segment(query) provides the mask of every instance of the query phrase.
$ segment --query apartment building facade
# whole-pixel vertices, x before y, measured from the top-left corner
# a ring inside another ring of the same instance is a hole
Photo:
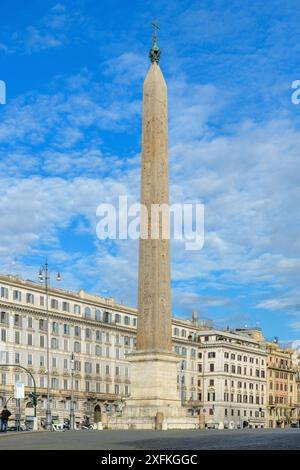
[[[268,427],[272,428],[281,427],[279,428],[294,426],[298,424],[298,398],[297,394],[298,370],[298,353],[293,349],[288,349],[280,347],[277,343],[266,343],[267,361],[267,395],[268,399],[267,408],[267,418],[266,422]]]
[[[76,293],[54,288],[49,288],[49,309],[46,315],[46,306],[45,290],[40,284],[10,276],[0,276],[0,406],[7,402],[11,410],[15,412],[15,402],[13,398],[15,382],[25,383],[26,398],[21,405],[21,412],[30,423],[33,415],[33,408],[28,396],[33,390],[32,378],[20,366],[24,367],[30,371],[36,382],[38,398],[37,403],[37,412],[39,420],[45,418],[47,398],[47,319],[49,323],[49,350],[51,403],[52,417],[59,420],[69,417],[71,401],[71,381],[73,380],[76,423],[80,423],[86,415],[91,421],[100,420],[103,413],[117,413],[121,411],[124,401],[130,394],[130,367],[125,356],[135,348],[137,310],[117,304],[112,300],[88,294],[82,290]],[[178,395],[184,402],[188,399],[195,400],[197,395],[197,345],[190,340],[200,328],[192,322],[173,319],[174,349],[181,357],[178,368]],[[71,359],[72,352],[74,355],[72,380]]]
[[[242,428],[246,427],[257,428],[265,428],[266,404],[266,353],[261,343],[248,335],[233,331],[226,331],[213,329],[199,332],[197,339],[199,343],[198,356],[198,400],[201,405],[201,411],[204,415],[206,426],[218,428]]]

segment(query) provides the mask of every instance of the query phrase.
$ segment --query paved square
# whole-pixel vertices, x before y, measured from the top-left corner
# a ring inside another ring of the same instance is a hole
[[[219,431],[212,430],[198,431],[193,430],[189,431],[104,431],[47,432],[7,434],[0,437],[0,450],[79,450],[198,450],[223,450],[227,449],[240,450],[259,450],[268,449],[287,450],[300,449],[300,429],[272,429],[267,430],[251,430]]]

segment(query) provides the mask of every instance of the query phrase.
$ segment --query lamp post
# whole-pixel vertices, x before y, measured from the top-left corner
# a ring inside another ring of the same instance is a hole
[[[71,368],[71,394],[70,413],[70,429],[73,430],[75,429],[75,419],[74,400],[74,368],[75,362],[74,358],[74,354],[72,351],[71,358],[71,362],[70,360]]]
[[[49,327],[49,297],[48,293],[50,280],[50,276],[49,271],[47,259],[46,258],[45,264],[40,268],[38,277],[40,282],[44,284],[45,288],[46,300],[46,327],[47,325],[46,334],[47,339],[46,344],[46,355],[47,377],[47,395],[46,416],[46,428],[49,429],[51,428],[51,419],[50,396],[50,341],[49,334],[50,336]],[[56,280],[60,282],[61,278],[60,273],[57,273]]]
[[[184,365],[185,365],[183,360],[181,363],[181,404],[183,407],[185,399],[184,394]]]

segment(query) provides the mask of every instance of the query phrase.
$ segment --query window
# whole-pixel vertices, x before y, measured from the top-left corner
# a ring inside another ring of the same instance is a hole
[[[17,331],[15,333],[15,344],[20,344],[20,333],[21,332]]]
[[[111,315],[110,313],[106,311],[105,313],[104,311],[104,319],[103,317],[104,322],[109,323],[111,323]]]
[[[211,379],[209,381],[209,386],[214,386],[214,381],[215,380]]]
[[[87,319],[91,319],[91,311],[90,307],[85,307],[85,318]]]
[[[210,401],[215,401],[215,392],[208,392],[207,397],[207,401],[212,402]]]
[[[185,356],[186,358],[187,354],[187,348],[183,347],[182,348],[181,352],[182,356]]]
[[[52,322],[52,332],[58,334],[59,332],[59,324],[56,322]]]
[[[224,372],[228,372],[229,371],[229,367],[228,364],[224,364]]]
[[[59,382],[57,378],[51,378],[51,387],[54,389],[58,389],[59,387]]]
[[[70,333],[70,326],[68,324],[64,324],[63,327],[63,334],[65,335],[69,335]]]
[[[1,329],[1,341],[6,342],[6,331],[5,329]]]
[[[96,344],[95,351],[96,356],[101,356],[101,348],[98,344],[97,346]]]
[[[79,353],[81,352],[81,343],[76,341],[75,343],[74,341],[74,352]]]
[[[20,315],[19,314],[15,314],[14,317],[14,325],[17,327],[22,327],[22,320]]]
[[[88,374],[92,373],[92,363],[88,362],[85,362],[85,366],[84,367],[85,373],[90,373]]]
[[[115,321],[116,323],[120,323],[121,321],[121,316],[119,314],[115,314]]]
[[[185,331],[184,328],[181,332],[181,336],[185,338],[187,335],[186,329]]]
[[[45,344],[45,337],[44,336],[40,336],[40,347],[44,348]]]
[[[27,327],[30,329],[34,328],[33,327],[33,321],[32,317],[28,317],[27,322]]]
[[[115,384],[115,394],[118,395],[120,394],[120,388],[118,384]]]
[[[39,363],[40,367],[43,367],[44,365],[44,356],[40,356],[40,360]]]
[[[28,334],[27,337],[27,345],[32,346],[33,344],[33,336],[32,334]]]
[[[3,324],[8,324],[8,313],[2,311],[0,315],[0,322]]]
[[[70,306],[69,302],[65,302],[65,300],[62,304],[62,310],[65,312],[69,312],[70,310]]]
[[[46,320],[42,319],[40,319],[39,322],[39,329],[43,331],[46,331],[46,324],[47,326]]]
[[[212,364],[209,364],[209,368],[210,372],[214,372],[214,363],[210,363]]]
[[[130,338],[128,336],[124,336],[124,346],[130,346]]]
[[[42,306],[43,308],[44,304],[44,297],[42,296],[40,296],[40,306]]]
[[[79,326],[75,326],[75,331],[74,329],[75,335],[76,337],[80,337],[81,335],[81,328]]]
[[[81,313],[81,309],[80,305],[76,304],[74,306],[74,312],[75,314],[79,314]]]
[[[33,361],[32,354],[28,354],[28,360],[27,361],[28,365],[32,365],[33,363]]]
[[[27,293],[26,296],[26,302],[32,304],[34,304],[34,295],[30,293]]]
[[[17,290],[14,290],[13,293],[13,300],[15,300],[21,302],[22,298],[22,294],[21,291]]]
[[[124,324],[126,325],[130,325],[130,317],[129,316],[125,316],[124,319]]]
[[[56,309],[57,311],[58,307],[58,300],[54,299],[51,299],[50,305],[52,309]]]
[[[106,365],[105,368],[105,374],[108,375],[110,374],[110,370],[109,365]]]
[[[96,341],[102,341],[102,337],[101,332],[100,330],[96,330],[95,335],[96,333]]]
[[[175,336],[179,336],[179,329],[175,327],[174,330],[174,334]]]
[[[56,338],[51,338],[51,349],[58,349],[58,339]]]
[[[85,338],[87,339],[91,339],[92,333],[91,334],[91,330],[90,328],[86,328],[85,331]]]
[[[8,288],[4,287],[1,287],[1,292],[0,290],[1,294],[1,297],[7,299],[8,299]]]
[[[20,353],[16,352],[18,353],[15,353],[15,364],[19,364],[20,362]]]
[[[208,358],[215,358],[216,356],[215,352],[208,352]]]
[[[95,320],[97,321],[101,321],[101,313],[99,309],[96,309],[95,312]]]

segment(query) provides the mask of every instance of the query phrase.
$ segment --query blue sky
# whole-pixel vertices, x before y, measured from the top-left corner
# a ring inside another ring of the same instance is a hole
[[[160,26],[159,41],[162,51],[161,66],[168,85],[169,101],[169,152],[172,202],[202,201],[205,205],[205,246],[200,252],[187,252],[181,243],[172,243],[172,294],[174,315],[189,316],[194,309],[203,317],[213,319],[219,327],[257,325],[264,329],[267,337],[278,336],[283,340],[300,337],[300,260],[299,217],[300,195],[300,107],[291,103],[291,83],[300,78],[300,6],[298,1],[220,0],[182,1],[33,1],[12,0],[0,3],[0,78],[7,84],[7,105],[0,105],[0,272],[18,274],[34,280],[39,267],[47,254],[53,271],[60,269],[63,277],[62,288],[76,290],[82,288],[136,306],[138,245],[135,241],[101,242],[96,237],[96,207],[103,202],[114,202],[119,195],[128,195],[133,201],[139,197],[142,83],[149,65],[147,57],[152,38],[151,22],[156,15]]]

